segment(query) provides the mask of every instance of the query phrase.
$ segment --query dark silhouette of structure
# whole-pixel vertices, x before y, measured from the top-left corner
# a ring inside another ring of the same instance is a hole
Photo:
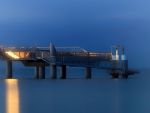
[[[112,46],[111,48],[111,52],[88,52],[82,48],[78,47],[56,47],[51,43],[50,42],[50,47],[37,47],[39,46],[33,47],[10,47],[0,46],[0,59],[2,60],[6,60],[6,78],[12,78],[12,61],[20,61],[26,66],[34,66],[35,68],[35,78],[39,78],[44,79],[45,77],[45,66],[50,66],[50,78],[54,78],[53,79],[57,78],[57,66],[60,66],[60,78],[65,79],[66,77],[66,66],[81,67],[85,67],[85,78],[91,78],[91,74],[92,68],[107,69],[109,74],[114,78],[118,78],[119,74],[120,75],[124,78],[128,78],[129,75],[137,73],[139,72],[134,71],[129,71],[128,68],[128,61],[126,56],[124,53],[124,47],[122,46]],[[118,49],[122,49],[121,61],[119,58]],[[112,51],[115,47],[115,53],[114,55]]]

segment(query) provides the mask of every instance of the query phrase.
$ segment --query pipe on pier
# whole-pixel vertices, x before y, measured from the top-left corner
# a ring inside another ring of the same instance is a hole
[[[12,61],[11,60],[7,60],[6,63],[6,78],[12,78]]]
[[[39,67],[39,77],[40,79],[44,79],[45,77],[45,68],[46,67],[43,66]]]
[[[36,66],[34,72],[35,70],[35,78],[37,78],[38,80],[39,76],[39,68],[40,67]]]
[[[55,79],[57,78],[57,73],[56,60],[56,50],[53,44],[51,42],[50,44],[50,56],[51,60],[50,71],[50,78]]]
[[[66,77],[66,65],[62,65],[60,68],[60,77],[61,79],[65,79]]]
[[[118,52],[118,48],[116,48],[116,55],[112,55],[112,67],[114,68],[118,68],[119,57]]]
[[[128,76],[128,63],[127,56],[123,55],[122,56],[122,78],[128,78],[129,74]]]
[[[85,78],[90,79],[91,77],[91,68],[90,67],[86,67],[85,70]]]

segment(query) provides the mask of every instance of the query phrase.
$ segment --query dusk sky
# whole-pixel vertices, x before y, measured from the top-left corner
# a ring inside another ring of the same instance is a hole
[[[111,46],[117,45],[121,45],[125,47],[125,54],[128,56],[130,68],[150,68],[150,11],[150,0],[20,0],[8,0],[6,1],[0,1],[0,44],[7,46],[34,46],[36,42],[40,46],[49,46],[50,41],[56,46],[80,46],[84,48],[89,51],[109,52]]]

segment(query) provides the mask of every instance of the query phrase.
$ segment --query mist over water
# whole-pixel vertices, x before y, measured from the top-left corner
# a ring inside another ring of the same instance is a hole
[[[132,75],[127,79],[122,79],[121,77],[117,79],[112,79],[111,76],[106,73],[106,70],[93,69],[92,75],[92,79],[84,79],[84,68],[70,69],[67,70],[67,79],[59,79],[59,68],[57,73],[58,79],[53,80],[49,78],[49,68],[46,69],[46,79],[34,79],[34,72],[33,68],[27,68],[21,69],[17,68],[19,69],[14,69],[14,79],[5,79],[5,70],[1,69],[0,87],[1,91],[0,96],[0,112],[7,113],[34,113],[32,112],[41,113],[41,112],[46,113],[51,112],[56,113],[60,113],[64,112],[68,113],[73,112],[71,113],[82,112],[90,113],[92,112],[96,113],[103,112],[108,113],[112,112],[117,113],[122,113],[133,112],[140,113],[149,111],[150,100],[149,95],[150,95],[150,91],[148,87],[150,85],[149,81],[150,77],[149,74],[150,74],[149,70],[141,70],[140,69],[141,73],[136,75]]]

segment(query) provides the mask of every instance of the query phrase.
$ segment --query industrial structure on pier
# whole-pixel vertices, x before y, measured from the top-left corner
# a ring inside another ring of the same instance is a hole
[[[50,78],[57,78],[57,66],[60,66],[60,78],[66,78],[66,66],[79,67],[85,67],[85,78],[91,78],[91,68],[107,69],[109,74],[114,78],[118,78],[119,74],[120,75],[124,78],[128,78],[128,76],[137,72],[128,70],[128,61],[126,56],[124,53],[124,47],[122,46],[112,46],[111,49],[115,48],[115,53],[114,55],[112,51],[110,52],[89,52],[79,47],[56,47],[51,43],[50,42],[50,47],[10,47],[0,46],[0,60],[6,60],[6,78],[12,78],[12,61],[18,61],[22,62],[25,66],[34,66],[35,68],[35,78],[41,78],[41,79],[45,78],[45,66],[49,66],[50,68]],[[118,49],[122,49],[121,61],[119,58]]]

